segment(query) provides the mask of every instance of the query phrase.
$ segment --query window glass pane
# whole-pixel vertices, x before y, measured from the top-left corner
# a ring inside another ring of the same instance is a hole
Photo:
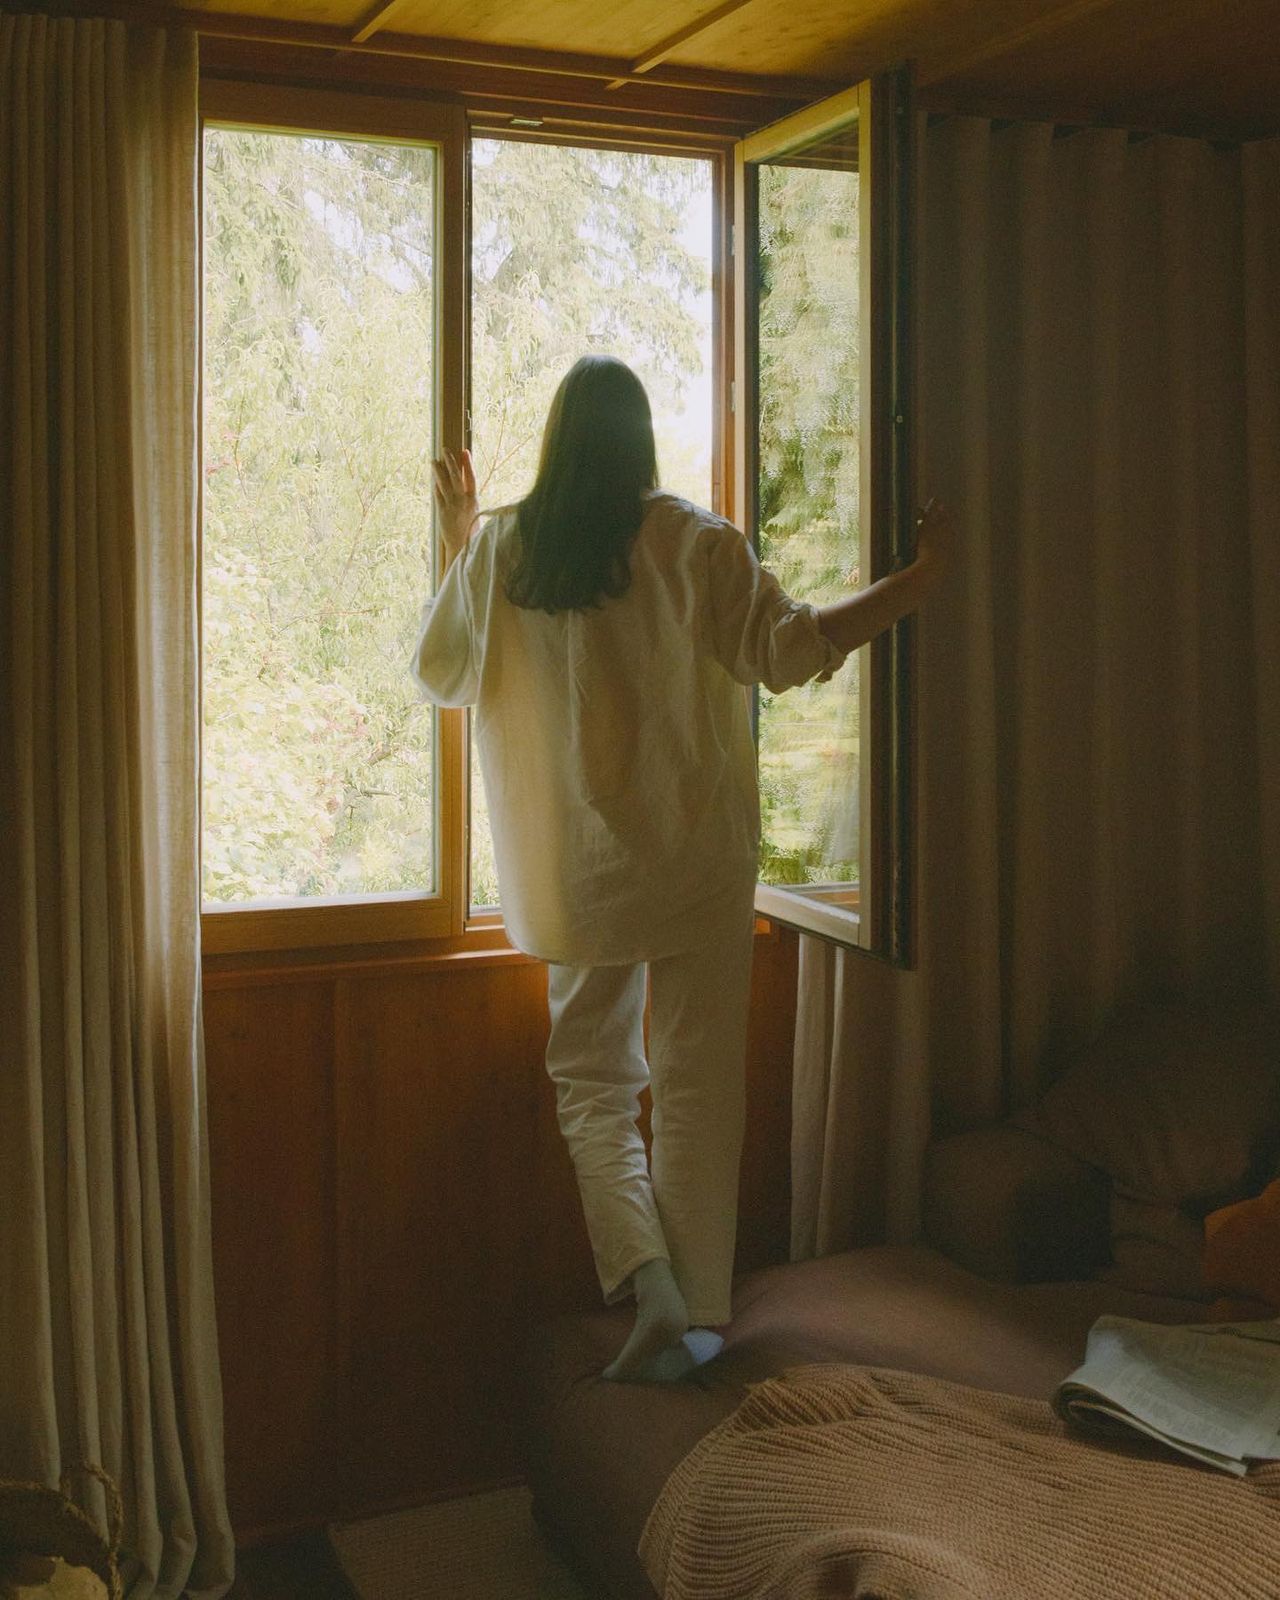
[[[860,480],[858,189],[856,128],[815,150],[758,167],[758,541],[761,558],[793,596],[821,605],[845,596],[861,583]],[[761,875],[766,884],[849,885],[859,876],[859,660],[855,659],[827,684],[811,683],[776,697],[760,690],[758,734],[763,833]]]
[[[203,608],[204,690],[203,882],[206,901],[239,903],[296,896],[344,896],[434,887],[434,715],[414,697],[407,668],[417,619],[411,597],[429,588],[434,399],[435,153],[425,147],[211,128],[205,146],[204,479]]]
[[[712,166],[708,160],[480,139],[473,141],[472,435],[482,509],[520,498],[533,484],[544,419],[556,386],[574,361],[586,353],[609,353],[629,362],[646,384],[653,410],[662,485],[702,505],[711,503],[712,385],[711,330]],[[473,904],[484,906],[496,896],[487,814],[478,775],[472,776],[471,865]]]

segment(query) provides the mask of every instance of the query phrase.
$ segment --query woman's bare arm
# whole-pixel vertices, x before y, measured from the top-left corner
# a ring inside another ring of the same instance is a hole
[[[842,652],[852,652],[916,609],[946,568],[954,536],[954,526],[948,510],[932,500],[918,522],[917,557],[911,565],[879,580],[846,599],[817,608],[818,625],[824,636]]]

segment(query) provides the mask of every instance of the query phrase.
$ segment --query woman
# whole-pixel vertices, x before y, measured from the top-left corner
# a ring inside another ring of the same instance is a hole
[[[914,608],[936,577],[950,524],[934,507],[920,521],[920,554],[912,566],[821,610],[792,600],[760,565],[744,535],[720,517],[659,490],[649,401],[639,380],[623,362],[595,355],[578,361],[561,383],[548,414],[536,482],[526,498],[474,530],[479,515],[469,453],[435,463],[437,506],[447,572],[425,614],[414,669],[425,696],[441,706],[472,705],[507,931],[515,946],[548,962],[551,1029],[546,1065],[556,1086],[559,1122],[573,1157],[601,1287],[608,1303],[635,1294],[636,1324],[605,1377],[644,1381],[676,1376],[696,1359],[686,1331],[729,1321],[759,822],[754,748],[745,686],[763,682],[773,692],[835,672],[849,653]],[[644,1083],[652,1084],[652,1171],[634,1120]],[[648,1060],[642,1035],[647,972],[652,999]]]

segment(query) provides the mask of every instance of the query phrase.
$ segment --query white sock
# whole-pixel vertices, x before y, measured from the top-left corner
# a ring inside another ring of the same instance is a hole
[[[636,1319],[631,1333],[618,1356],[603,1372],[606,1379],[628,1381],[648,1381],[642,1374],[647,1365],[660,1354],[677,1348],[689,1327],[687,1306],[667,1260],[656,1257],[637,1268],[631,1279],[636,1299]]]

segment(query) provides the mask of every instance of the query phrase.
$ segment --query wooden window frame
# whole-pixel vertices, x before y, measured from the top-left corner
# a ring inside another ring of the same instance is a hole
[[[441,446],[460,451],[465,442],[467,333],[466,120],[461,107],[443,102],[392,99],[337,91],[214,79],[200,83],[201,142],[206,128],[222,126],[276,132],[428,144],[436,148],[436,262],[438,273],[434,357],[437,364],[435,435]],[[384,942],[457,939],[465,930],[466,863],[465,848],[466,723],[464,711],[433,709],[436,725],[434,776],[436,883],[433,893],[409,891],[307,901],[205,907],[202,911],[202,944],[208,954],[365,946]],[[200,274],[203,283],[203,225]]]
[[[743,248],[734,275],[735,369],[739,398],[734,417],[735,520],[753,540],[757,533],[755,441],[757,372],[755,280],[747,253],[756,233],[756,165],[815,144],[856,121],[859,150],[861,237],[859,267],[863,308],[861,473],[865,494],[864,541],[868,583],[914,557],[913,398],[913,303],[910,274],[914,254],[912,78],[908,67],[875,76],[760,129],[736,143],[734,158],[735,220]],[[914,960],[914,878],[910,867],[915,802],[910,759],[914,685],[914,624],[909,617],[870,643],[859,683],[861,725],[867,736],[859,771],[862,832],[860,884],[818,886],[805,892],[760,883],[756,895],[757,914],[826,941],[905,966]]]
[[[440,374],[436,437],[455,450],[469,441],[470,317],[470,136],[703,158],[713,163],[713,508],[750,531],[752,496],[745,469],[750,458],[742,396],[752,374],[744,345],[746,314],[734,260],[734,240],[745,240],[748,197],[742,178],[743,152],[778,134],[776,122],[738,140],[728,133],[661,128],[644,112],[596,121],[588,109],[538,107],[542,127],[512,127],[510,109],[468,106],[466,96],[423,97],[423,87],[282,82],[258,75],[256,59],[243,77],[239,68],[201,75],[201,124],[429,143],[437,146],[440,292],[436,313]],[[468,711],[439,709],[437,716],[437,891],[208,908],[201,914],[206,970],[300,965],[524,958],[509,950],[498,909],[472,910],[469,902],[470,724]],[[802,109],[782,121],[798,139],[813,136],[850,102],[871,130],[871,249],[863,253],[864,288],[898,277],[892,326],[881,330],[868,391],[888,398],[896,421],[865,447],[876,456],[872,481],[886,487],[871,517],[870,558],[873,578],[912,554],[910,455],[911,346],[910,297],[902,263],[909,258],[910,203],[903,203],[902,174],[910,169],[911,115],[890,119],[887,75],[864,85]],[[911,620],[870,646],[878,689],[866,707],[878,753],[868,780],[877,822],[859,910],[861,949],[906,965],[912,958],[914,884],[908,847],[913,824],[909,729],[913,705]],[[812,899],[799,917],[785,892],[761,886],[756,906],[760,916],[848,946],[847,917],[832,915],[823,898],[848,900],[854,886]]]
[[[470,321],[470,137],[477,136],[705,159],[712,163],[712,494],[713,508],[731,515],[734,440],[727,405],[733,366],[733,312],[730,246],[733,197],[732,140],[699,134],[632,132],[616,125],[550,125],[538,130],[512,128],[506,115],[467,109],[459,99],[433,99],[203,75],[200,88],[201,139],[206,126],[433,144],[439,153],[436,177],[440,283],[436,314],[438,372],[436,436],[442,445],[459,450],[469,442]],[[491,959],[505,948],[500,910],[470,907],[470,713],[464,709],[433,709],[437,722],[436,767],[437,890],[433,895],[414,891],[301,901],[205,907],[201,916],[203,949],[216,966],[275,964],[286,955],[293,963],[454,959],[469,954]]]
[[[712,414],[711,509],[728,517],[733,488],[734,436],[727,407],[734,362],[731,236],[733,196],[732,142],[708,142],[704,136],[670,133],[657,140],[613,127],[567,129],[561,126],[513,128],[506,116],[475,110],[468,114],[470,136],[478,138],[708,160],[712,171]],[[500,907],[468,908],[466,932],[483,935],[504,926]],[[467,822],[469,828],[471,795],[467,795]],[[472,715],[467,713],[469,735]],[[471,299],[468,275],[468,310]],[[470,774],[470,748],[466,754]]]

